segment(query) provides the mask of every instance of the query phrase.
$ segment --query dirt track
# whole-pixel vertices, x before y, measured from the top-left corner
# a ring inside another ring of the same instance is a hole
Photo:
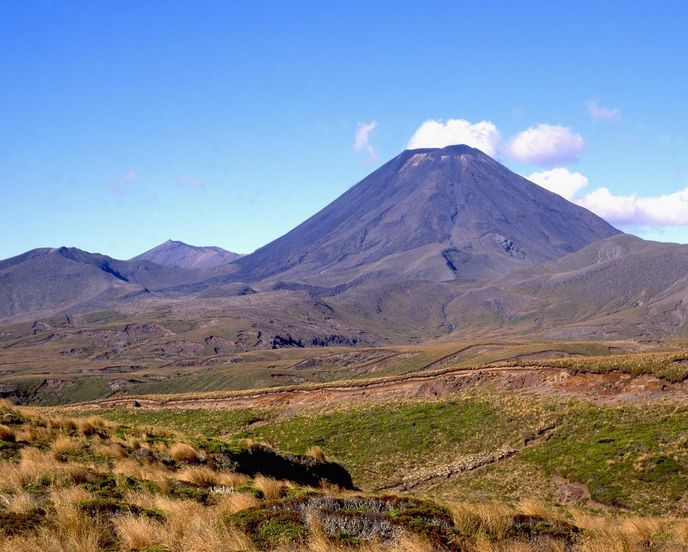
[[[537,395],[573,396],[608,402],[655,400],[665,398],[688,399],[688,383],[673,384],[651,376],[634,377],[620,372],[601,374],[572,374],[563,369],[544,366],[501,366],[471,369],[461,368],[412,374],[373,380],[357,380],[341,383],[310,384],[289,387],[207,394],[154,396],[120,396],[80,405],[79,407],[138,407],[156,409],[170,408],[185,409],[210,408],[231,408],[265,406],[313,406],[365,401],[381,402],[417,398],[436,398],[453,395],[467,389],[492,385],[506,390]]]

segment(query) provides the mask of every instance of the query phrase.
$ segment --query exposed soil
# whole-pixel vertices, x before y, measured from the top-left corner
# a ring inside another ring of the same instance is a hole
[[[509,458],[527,448],[550,438],[556,429],[554,425],[539,428],[534,437],[524,442],[520,447],[501,447],[493,451],[479,453],[460,457],[445,465],[425,467],[414,471],[408,474],[400,481],[377,490],[410,491],[417,491],[426,490],[434,486],[443,480],[449,479],[460,474],[480,468]]]
[[[555,489],[558,503],[565,505],[582,505],[591,508],[609,510],[609,506],[598,502],[592,499],[588,487],[584,484],[569,480],[558,475],[551,476],[551,482]]]
[[[513,366],[502,366],[476,369],[455,369],[437,373],[419,373],[376,380],[363,380],[343,383],[315,384],[294,387],[230,392],[223,394],[190,397],[182,395],[157,399],[150,396],[136,398],[143,407],[154,408],[231,408],[257,406],[315,406],[363,401],[385,402],[417,398],[445,397],[457,394],[464,390],[491,385],[505,390],[542,396],[583,397],[590,400],[605,402],[639,402],[664,398],[688,400],[688,382],[672,383],[647,375],[634,377],[618,371],[602,374],[570,373],[564,369],[542,366],[529,367]],[[125,406],[132,399],[122,400],[104,399],[91,404],[104,407]]]
[[[235,353],[240,346],[234,341],[217,336],[209,336],[204,339],[205,343],[213,349],[214,354],[218,355],[221,354],[228,354]]]

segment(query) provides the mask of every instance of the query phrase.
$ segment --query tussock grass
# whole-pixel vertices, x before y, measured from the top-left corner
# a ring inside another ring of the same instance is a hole
[[[281,482],[271,478],[262,476],[257,476],[254,481],[254,484],[257,489],[262,492],[264,498],[269,499],[267,500],[278,498],[282,495],[285,489],[285,485]]]
[[[326,457],[324,451],[320,446],[315,445],[309,447],[305,453],[310,456],[319,461],[325,461]]]
[[[83,442],[71,437],[63,435],[59,435],[53,443],[51,449],[56,459],[61,460],[66,456],[79,454],[83,450],[84,446]]]
[[[449,509],[459,533],[463,535],[485,534],[492,535],[498,539],[504,538],[510,526],[515,513],[513,509],[505,504],[497,502],[486,502],[482,503],[470,502],[449,504]]]
[[[201,458],[198,451],[186,443],[174,443],[170,448],[170,456],[176,461],[189,463],[191,464],[199,462]]]
[[[258,507],[261,502],[254,495],[240,492],[233,492],[235,493],[226,494],[217,499],[216,506],[216,510],[220,516],[225,516],[230,515],[252,508]]]
[[[14,432],[8,427],[4,425],[0,424],[0,441],[11,442],[15,442],[16,436]]]
[[[592,373],[600,374],[618,371],[634,376],[649,375],[672,382],[680,382],[688,379],[688,355],[684,352],[650,352],[648,353],[620,354],[613,355],[586,357],[577,357],[562,359],[553,359],[546,362],[550,365],[565,368],[573,372]],[[537,364],[533,362],[524,364]]]
[[[688,547],[688,519],[591,513],[578,508],[554,508],[549,503],[527,499],[513,505],[494,501],[451,502],[446,509],[429,501],[412,501],[403,495],[384,496],[338,490],[333,485],[312,488],[262,475],[255,477],[231,471],[231,462],[225,461],[232,450],[247,452],[245,440],[230,444],[218,440],[196,440],[155,428],[140,429],[93,419],[85,421],[46,417],[0,403],[1,424],[16,437],[14,441],[4,440],[12,454],[0,460],[0,552],[96,552],[101,550],[164,550],[170,552],[289,550],[290,552],[428,552],[442,548],[470,551],[615,551],[662,550],[667,552]],[[346,516],[362,516],[368,521],[348,526],[350,531],[381,519],[393,520],[398,529],[393,538],[349,538],[331,531]],[[328,517],[336,510],[318,510],[300,517],[298,505],[311,498],[354,501],[338,523]],[[391,508],[374,514],[366,509],[377,500]],[[322,450],[314,447],[305,451],[325,463]],[[423,409],[413,412],[409,425],[422,421]],[[518,404],[505,406],[518,422]],[[255,446],[250,456],[265,454],[266,449]],[[437,520],[446,524],[440,531]]]
[[[161,522],[144,517],[128,514],[117,517],[114,521],[115,529],[120,539],[122,546],[127,550],[142,550],[164,543],[165,535],[165,527]]]
[[[244,475],[230,472],[220,472],[204,466],[189,466],[176,473],[176,478],[181,481],[185,481],[203,487],[225,487],[232,488],[244,485],[251,479]]]

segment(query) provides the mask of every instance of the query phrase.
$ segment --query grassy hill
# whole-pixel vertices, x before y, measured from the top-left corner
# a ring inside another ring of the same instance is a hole
[[[336,415],[315,417],[307,430],[301,417],[269,421],[254,433],[245,428],[260,423],[237,413],[217,412],[203,425],[198,411],[157,420],[153,413],[136,415],[137,422],[194,423],[194,434],[183,434],[171,428],[109,421],[92,417],[68,418],[29,409],[17,409],[6,403],[0,405],[0,551],[92,551],[103,550],[192,551],[229,550],[360,550],[374,551],[489,550],[680,550],[688,544],[688,520],[675,517],[640,517],[627,512],[595,511],[581,507],[554,507],[538,500],[433,500],[409,493],[357,491],[342,466],[327,460],[322,448],[309,444],[322,439],[322,430],[338,420]],[[352,438],[347,444],[325,443],[340,455],[348,448],[355,473],[364,473],[363,464],[375,466],[375,458],[391,458],[402,450],[431,455],[438,452],[426,441],[415,439],[435,427],[445,438],[438,444],[446,449],[468,440],[473,451],[486,447],[488,442],[477,437],[477,420],[487,418],[490,430],[496,406],[474,399],[458,402],[415,405],[352,414]],[[297,450],[308,446],[308,455],[288,455],[249,439],[208,437],[221,421],[232,431],[293,444]],[[518,419],[502,432],[502,438],[517,433]],[[112,411],[103,413],[111,418],[135,417],[130,413]],[[536,444],[527,462],[541,462]],[[378,424],[393,411],[397,424]],[[450,419],[459,420],[457,430],[444,423]],[[387,445],[379,443],[383,432],[387,434]],[[365,426],[356,414],[370,420]]]
[[[4,379],[5,384],[23,382],[22,393],[12,395],[25,406],[0,406],[0,550],[145,550],[152,551],[269,550],[492,550],[679,551],[688,548],[688,357],[683,341],[628,340],[600,342],[494,341],[377,347],[296,348],[245,351],[230,366],[147,367],[128,375],[135,380],[145,373],[153,377],[118,388],[111,385],[123,376],[65,364],[48,378],[29,363]]]

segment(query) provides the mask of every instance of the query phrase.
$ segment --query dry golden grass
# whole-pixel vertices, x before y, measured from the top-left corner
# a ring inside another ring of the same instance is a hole
[[[180,462],[195,463],[199,462],[200,458],[200,455],[198,451],[186,443],[174,443],[169,450],[170,456],[175,460]]]
[[[33,412],[31,422],[0,425],[0,432],[9,432],[22,441],[18,460],[0,461],[0,512],[33,515],[39,506],[44,508],[44,520],[38,527],[23,529],[22,535],[11,537],[0,533],[0,552],[93,552],[103,549],[103,542],[117,538],[111,549],[140,550],[159,545],[169,552],[255,551],[255,547],[244,533],[227,522],[227,517],[293,492],[297,495],[305,489],[295,483],[259,476],[253,480],[245,475],[211,469],[204,465],[204,453],[179,440],[168,449],[162,444],[151,445],[158,454],[143,460],[132,454],[146,434],[127,428],[121,438],[112,436],[110,424],[96,418],[85,420],[38,419]],[[665,552],[688,551],[688,519],[660,518],[591,513],[576,509],[555,508],[543,502],[526,500],[513,507],[497,502],[463,502],[448,505],[465,552],[523,552],[536,549],[542,552],[627,552],[650,549]],[[404,534],[396,542],[367,542],[356,548],[331,541],[325,534],[318,519],[310,517],[308,521],[309,537],[304,545],[285,545],[284,550],[311,552],[428,552],[434,549],[431,544],[418,536]],[[582,530],[574,547],[565,548],[565,542],[540,537],[532,542],[511,539],[514,517],[518,514],[534,515],[553,522],[571,522]],[[103,477],[114,479],[119,493],[112,497],[114,502],[160,512],[165,517],[160,519],[129,513],[117,513],[95,516],[84,506],[83,501],[99,501],[109,498],[109,487],[98,486]],[[201,501],[178,498],[179,480],[210,489],[210,499]],[[248,493],[232,492],[237,486],[251,484],[262,492],[263,501]],[[186,466],[166,466],[159,458],[169,454]],[[322,450],[316,447],[307,452],[315,458],[324,459]],[[319,489],[319,493],[347,494],[333,487]],[[91,453],[112,461],[94,463]],[[40,492],[26,487],[36,483]],[[136,478],[135,487],[127,476]]]
[[[21,455],[19,463],[0,462],[0,490],[8,492],[19,492],[28,484],[37,482],[44,474],[53,472],[58,467],[54,458],[39,451],[33,448],[26,448],[21,450]]]
[[[141,448],[140,440],[133,436],[128,436],[124,441],[124,446],[132,450],[136,450],[140,448]]]
[[[245,534],[234,528],[226,526],[222,519],[225,512],[222,508],[208,508],[194,501],[184,500],[175,500],[157,495],[150,495],[142,506],[153,508],[163,513],[167,520],[162,528],[162,543],[174,552],[211,552],[223,550],[234,551],[255,549]],[[140,528],[142,533],[145,527]]]
[[[52,445],[51,450],[56,458],[62,455],[75,455],[80,453],[84,448],[84,443],[74,438],[63,435],[58,435]]]
[[[671,524],[671,534],[678,544],[685,545],[688,550],[688,519],[680,519],[678,520],[673,520]]]
[[[511,526],[514,513],[514,510],[502,503],[493,502],[477,503],[462,502],[450,504],[448,506],[459,533],[466,535],[481,534],[489,534],[494,536],[499,539],[502,539]]]
[[[119,443],[113,442],[108,443],[98,443],[92,447],[92,452],[96,455],[106,458],[117,459],[125,459],[129,456],[127,449]]]
[[[254,483],[255,487],[262,492],[264,498],[269,500],[278,498],[282,495],[285,485],[281,482],[271,478],[262,476],[256,476]]]
[[[359,549],[362,552],[435,552],[436,550],[426,539],[413,535],[407,534],[403,534],[396,540],[390,543],[385,543],[373,542],[362,545]]]
[[[53,515],[54,523],[49,526],[43,527],[39,534],[40,540],[49,541],[55,546],[54,550],[65,550],[94,551],[99,550],[99,542],[102,538],[104,529],[99,521],[87,515],[79,509],[78,502],[89,499],[91,494],[80,488],[72,487],[57,490],[51,493],[51,499],[55,510]]]
[[[15,434],[17,441],[21,441],[33,443],[44,442],[48,441],[52,432],[44,428],[39,428],[32,426],[22,426]]]
[[[205,466],[190,466],[179,471],[176,475],[177,479],[198,485],[208,487],[219,485],[220,474],[217,472]]]
[[[682,540],[682,526],[687,532],[683,537],[688,537],[688,521],[684,519],[657,518],[632,516],[616,516],[605,514],[592,515],[573,508],[571,511],[574,524],[584,532],[584,539],[580,546],[581,552],[628,552],[645,549],[648,542],[663,540],[662,534],[672,536],[661,551],[685,550],[688,539]]]
[[[131,476],[141,480],[146,480],[158,483],[163,483],[173,474],[166,467],[159,464],[149,463],[141,463],[131,458],[117,459],[111,472],[117,475],[122,475]]]
[[[542,538],[538,539],[537,544],[512,539],[508,539],[503,541],[494,541],[482,535],[468,542],[464,547],[465,552],[531,552],[535,551],[540,552],[564,552],[570,549],[560,542],[546,538]]]
[[[620,525],[620,531],[634,542],[645,542],[651,540],[651,538],[662,530],[663,525],[662,521],[656,518],[646,517],[631,517],[623,520]]]
[[[69,418],[52,418],[48,420],[48,426],[51,430],[56,431],[61,431],[67,433],[72,433],[77,431],[78,427],[77,421],[73,419]]]
[[[308,455],[319,461],[323,462],[327,459],[323,450],[320,446],[310,446],[307,451],[307,455]]]
[[[128,550],[140,550],[160,544],[164,543],[165,533],[165,528],[163,524],[159,522],[146,517],[137,516],[130,514],[125,514],[114,519],[115,530],[121,541],[124,548]]]
[[[566,519],[562,512],[553,509],[551,505],[548,505],[541,501],[531,499],[527,499],[520,502],[517,507],[518,511],[523,514],[532,516],[536,516],[548,521],[555,522],[566,522]]]
[[[4,507],[8,512],[21,513],[27,513],[34,509],[37,504],[35,498],[29,494],[24,492],[20,492],[15,494],[0,495],[0,507]]]
[[[208,487],[228,487],[232,488],[246,483],[250,478],[244,475],[230,472],[219,472],[204,466],[189,466],[177,472],[174,476],[179,480],[188,482],[196,485]]]
[[[8,427],[4,425],[0,424],[0,441],[11,442],[15,442],[16,436],[14,432]]]
[[[78,420],[78,428],[81,433],[85,436],[93,436],[98,434],[104,427],[102,420],[95,418],[87,418],[89,419]]]
[[[237,492],[223,495],[216,501],[215,510],[221,516],[234,514],[247,509],[259,506],[260,502],[257,498],[250,494]]]
[[[188,518],[183,532],[173,532],[174,537],[168,541],[167,545],[171,552],[208,552],[223,551],[234,552],[255,550],[254,546],[245,534],[237,529],[226,525],[216,520],[203,515],[193,515]]]

